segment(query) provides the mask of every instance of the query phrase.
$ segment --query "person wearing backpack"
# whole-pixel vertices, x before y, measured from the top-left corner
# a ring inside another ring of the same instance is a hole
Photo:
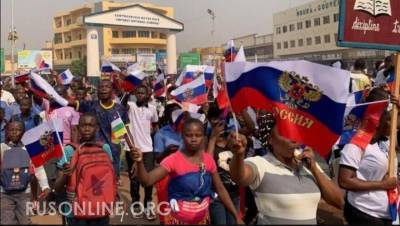
[[[70,144],[65,147],[65,156],[58,161],[57,165],[60,169],[56,182],[56,194],[63,197],[70,202],[73,209],[70,215],[65,216],[68,225],[88,224],[99,225],[109,225],[109,214],[105,209],[101,209],[103,205],[111,206],[116,200],[117,192],[116,176],[113,167],[113,159],[110,145],[96,142],[96,135],[99,128],[96,115],[88,112],[83,114],[80,118],[78,126],[78,130],[80,134],[80,144]],[[63,209],[64,214],[70,212],[67,208],[71,207],[64,204]],[[91,208],[82,208],[82,212],[80,208],[86,206],[91,206]],[[97,201],[101,205],[96,205]]]
[[[30,223],[30,218],[26,211],[27,203],[30,199],[32,173],[36,176],[42,190],[41,198],[47,197],[50,191],[45,171],[42,166],[35,169],[33,166],[29,155],[21,141],[22,136],[24,132],[24,123],[21,121],[15,121],[11,120],[6,126],[6,132],[7,142],[1,144],[1,157],[0,161],[1,175],[0,183],[1,211],[1,225],[11,225],[16,224],[25,225]]]

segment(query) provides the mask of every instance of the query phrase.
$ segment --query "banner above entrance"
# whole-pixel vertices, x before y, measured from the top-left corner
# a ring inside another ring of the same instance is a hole
[[[138,4],[129,6],[101,12],[88,15],[84,17],[84,23],[88,25],[95,26],[105,26],[103,25],[112,26],[144,27],[146,28],[165,29],[175,31],[182,31],[184,28],[184,24],[180,22],[166,16],[158,13],[150,9],[144,7]]]

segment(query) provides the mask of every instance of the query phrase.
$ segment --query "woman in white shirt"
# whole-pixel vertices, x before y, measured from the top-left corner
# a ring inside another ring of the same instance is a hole
[[[347,144],[342,151],[339,170],[339,185],[343,188],[347,190],[346,201],[344,211],[344,215],[349,224],[380,225],[392,225],[392,220],[389,213],[387,191],[396,187],[397,181],[395,177],[391,178],[387,177],[388,161],[388,154],[389,144],[388,137],[390,134],[390,114],[386,109],[381,117],[376,131],[372,139],[368,145],[364,150],[353,144]],[[374,88],[366,98],[366,102],[370,102],[388,99],[388,93],[381,88]]]
[[[243,135],[239,135],[238,140],[234,134],[229,135],[228,147],[234,154],[230,164],[230,172],[232,180],[240,186],[249,186],[254,194],[256,204],[259,211],[257,219],[257,224],[282,224],[286,225],[293,224],[316,224],[317,210],[321,197],[328,203],[338,208],[342,208],[344,202],[342,194],[340,190],[323,172],[314,159],[314,152],[309,148],[305,148],[304,153],[295,156],[295,150],[300,148],[300,144],[294,142],[280,135],[275,124],[275,119],[271,113],[262,114],[258,123],[260,127],[260,137],[264,146],[268,146],[269,152],[264,157],[258,156],[244,159],[247,142]]]

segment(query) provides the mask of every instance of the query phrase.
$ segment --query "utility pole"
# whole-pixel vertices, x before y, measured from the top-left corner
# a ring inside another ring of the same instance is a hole
[[[8,36],[8,40],[11,41],[11,70],[12,74],[11,75],[12,87],[15,88],[15,74],[14,61],[14,57],[15,43],[18,38],[16,29],[14,26],[14,0],[11,0],[11,28]]]

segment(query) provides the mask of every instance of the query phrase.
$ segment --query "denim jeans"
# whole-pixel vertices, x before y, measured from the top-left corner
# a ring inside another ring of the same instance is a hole
[[[25,191],[20,192],[16,192],[11,194],[0,193],[1,203],[1,225],[26,225],[31,223],[30,216],[27,215],[26,210],[26,204],[30,199],[30,193],[25,193]]]
[[[213,225],[236,225],[236,217],[231,214],[225,207],[219,198],[217,198],[211,202],[209,209],[211,221],[212,226]],[[239,196],[240,195],[236,194],[234,195],[230,195],[230,197],[237,211],[239,211],[240,205],[240,201]]]

